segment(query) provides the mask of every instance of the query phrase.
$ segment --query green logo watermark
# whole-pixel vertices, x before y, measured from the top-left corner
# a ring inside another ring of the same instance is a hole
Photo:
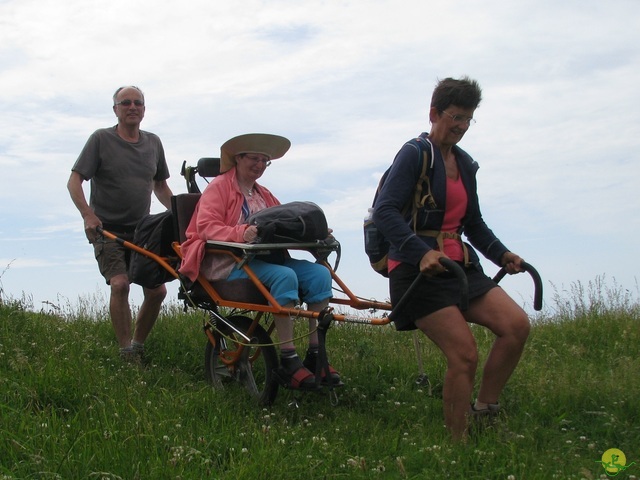
[[[608,476],[615,476],[624,471],[628,468],[635,464],[635,461],[626,466],[626,456],[620,449],[612,448],[604,452],[600,461],[595,462],[601,464]]]

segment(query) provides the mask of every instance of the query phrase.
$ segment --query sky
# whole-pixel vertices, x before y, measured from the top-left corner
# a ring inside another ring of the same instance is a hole
[[[638,242],[640,227],[638,181],[640,175],[638,122],[640,62],[640,1],[550,0],[507,2],[499,0],[432,2],[421,0],[291,0],[185,1],[0,0],[0,293],[3,298],[29,298],[35,310],[47,310],[89,299],[104,298],[108,291],[83,232],[82,221],[65,188],[71,168],[92,131],[116,124],[111,97],[118,86],[135,84],[145,92],[146,114],[141,127],[161,136],[171,173],[169,183],[174,193],[187,192],[180,170],[183,161],[194,166],[200,157],[219,156],[220,145],[233,136],[256,131],[289,137],[293,146],[284,158],[276,160],[260,180],[283,202],[306,199],[320,204],[343,249],[338,274],[357,295],[383,300],[388,297],[387,281],[371,270],[363,250],[362,223],[380,177],[405,141],[428,129],[428,106],[437,79],[469,75],[483,86],[483,99],[472,126],[459,145],[479,163],[479,195],[484,219],[503,242],[538,270],[545,286],[545,310],[553,314],[554,298],[575,292],[575,286],[602,282],[637,294]],[[534,285],[526,274],[506,277],[500,285],[530,312]],[[177,282],[169,284],[169,299],[177,299]],[[492,276],[499,268],[484,260],[485,271]],[[132,302],[140,301],[140,287],[132,286]],[[154,199],[153,213],[164,208]]]

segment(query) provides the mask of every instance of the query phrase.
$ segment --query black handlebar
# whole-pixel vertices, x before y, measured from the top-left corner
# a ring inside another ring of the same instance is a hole
[[[439,260],[440,264],[448,270],[456,275],[460,284],[460,309],[463,311],[467,310],[468,306],[468,283],[466,275],[462,268],[457,263],[450,259],[442,256]],[[388,316],[392,321],[397,314],[399,312],[400,312],[408,300],[423,276],[422,272],[420,272],[398,302]]]
[[[523,261],[521,264],[522,269],[530,274],[533,280],[534,284],[534,302],[533,306],[536,311],[540,311],[542,309],[543,287],[541,278],[539,274],[535,268],[531,265]],[[506,276],[507,272],[505,267],[502,267],[498,273],[492,278],[497,284]]]

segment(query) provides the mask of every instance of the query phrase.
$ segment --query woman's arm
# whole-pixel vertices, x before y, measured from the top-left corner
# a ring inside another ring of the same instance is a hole
[[[396,156],[385,181],[378,195],[373,215],[373,219],[377,227],[395,248],[411,259],[411,263],[418,265],[422,258],[431,249],[414,232],[410,223],[403,214],[404,209],[409,216],[412,210],[411,205],[413,195],[417,182],[420,177],[422,161],[421,153],[413,144],[405,144]]]
[[[220,182],[213,182],[207,187],[202,195],[198,205],[196,228],[199,237],[204,240],[213,240],[235,242],[244,242],[244,233],[249,225],[239,223],[241,212],[241,197]]]

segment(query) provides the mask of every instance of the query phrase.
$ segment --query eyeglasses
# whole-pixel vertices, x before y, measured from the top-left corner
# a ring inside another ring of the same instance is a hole
[[[250,160],[255,164],[262,163],[265,165],[265,168],[270,166],[271,165],[271,161],[267,157],[248,154],[243,154],[242,156]]]
[[[135,106],[141,107],[139,106],[144,106],[144,102],[141,100],[134,100],[126,99],[119,102],[116,102],[115,105],[121,105],[127,107],[132,106],[132,102]]]
[[[445,111],[440,112],[443,113],[447,115],[456,123],[460,124],[465,123],[470,126],[475,124],[476,120],[472,117],[466,117],[461,115],[455,114],[455,115]]]

